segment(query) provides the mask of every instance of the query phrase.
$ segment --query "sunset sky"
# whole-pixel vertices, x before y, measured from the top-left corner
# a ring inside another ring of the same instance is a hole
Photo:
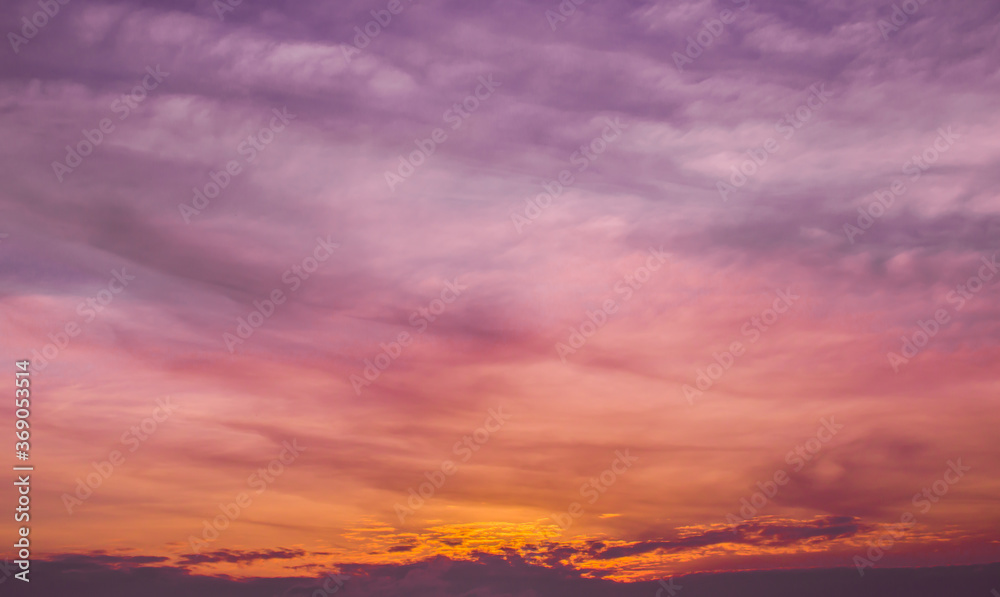
[[[41,584],[58,569],[97,594],[137,571],[276,594],[279,581],[343,573],[348,594],[460,594],[445,577],[506,578],[524,589],[479,583],[476,595],[603,595],[612,581],[650,596],[664,578],[752,571],[831,569],[868,591],[895,569],[981,565],[1000,561],[1000,377],[1000,246],[1000,6],[993,2],[810,0],[460,2],[444,0],[51,2],[15,0],[0,7],[7,48],[0,53],[0,177],[0,355],[12,395],[16,359],[31,359],[32,554]],[[7,560],[18,528],[7,511],[0,526]],[[0,501],[12,510],[17,492],[4,480]],[[13,430],[14,407],[7,402],[0,424]],[[184,595],[229,595],[218,587]]]

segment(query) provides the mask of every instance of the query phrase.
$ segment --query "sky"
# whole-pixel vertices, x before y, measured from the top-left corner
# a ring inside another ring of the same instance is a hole
[[[328,2],[15,0],[0,7],[0,124],[7,140],[0,147],[0,353],[12,393],[16,360],[30,359],[32,575],[51,590],[98,594],[153,580],[193,595],[297,593],[308,579],[342,577],[346,594],[584,595],[672,593],[659,583],[675,577],[692,597],[739,586],[778,596],[817,586],[844,586],[857,595],[921,594],[943,583],[985,597],[998,586],[1000,462],[997,441],[1000,340],[998,317],[1000,7],[995,2],[715,1],[594,0],[479,2],[389,0]],[[5,513],[0,532],[14,538],[22,525]],[[3,482],[2,503],[16,503],[16,486]],[[0,420],[13,430],[16,409],[8,403]],[[22,585],[5,566],[0,582]]]

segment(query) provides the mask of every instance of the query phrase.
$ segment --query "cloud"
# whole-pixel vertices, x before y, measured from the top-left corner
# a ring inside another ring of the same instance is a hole
[[[349,538],[349,561],[399,562],[477,549],[533,551],[548,564],[582,561],[584,550],[550,540],[546,518],[581,500],[580,487],[604,472],[615,449],[631,449],[643,459],[573,523],[581,541],[600,541],[592,555],[625,576],[663,573],[673,562],[641,563],[652,554],[691,554],[686,570],[742,568],[757,551],[778,551],[767,565],[831,566],[834,555],[796,549],[844,544],[901,515],[949,458],[965,457],[977,472],[934,507],[924,538],[953,532],[976,538],[968,552],[921,542],[910,555],[920,564],[983,561],[1000,524],[981,515],[1000,470],[995,443],[994,364],[1000,355],[1000,307],[992,284],[958,310],[948,299],[997,250],[999,167],[997,2],[969,0],[958,11],[931,1],[886,40],[876,23],[891,14],[893,2],[755,0],[681,73],[672,60],[721,9],[741,2],[587,1],[554,32],[544,14],[559,3],[422,0],[403,11],[349,63],[342,51],[373,16],[371,2],[242,3],[220,21],[210,1],[69,2],[19,53],[0,53],[0,123],[4,128],[0,292],[1,356],[11,361],[57,349],[69,324],[81,329],[41,371],[52,408],[34,413],[40,428],[53,430],[38,466],[46,470],[44,532],[54,553],[91,543],[96,523],[157,558],[199,532],[220,503],[230,503],[289,438],[310,447],[225,533],[234,546],[183,561],[245,575],[251,566],[284,571],[299,559],[275,546],[300,544],[304,532]],[[785,455],[808,438],[818,418],[833,413],[850,425],[767,505],[766,517],[725,538],[712,528],[777,470],[790,471]],[[167,392],[179,409],[72,517],[60,504]],[[516,415],[400,530],[393,507],[456,455],[455,447],[498,405]],[[885,358],[942,307],[953,317],[898,376]],[[689,408],[681,393],[737,342],[747,349],[696,408]],[[60,184],[51,166],[106,118],[116,129]],[[852,244],[843,229],[898,179],[908,190]],[[565,364],[554,349],[611,299],[617,311]],[[415,341],[358,397],[350,382],[406,331]],[[287,298],[234,354],[222,341],[277,291]],[[448,136],[394,192],[384,178],[440,128]],[[717,188],[771,137],[781,144],[725,202]],[[170,76],[122,120],[113,107],[157,64]],[[243,168],[189,224],[179,212],[233,161]],[[746,327],[766,313],[778,287],[802,296],[757,342]],[[932,144],[940,127],[954,127],[961,138],[916,178],[903,169]],[[340,243],[337,253],[293,288],[285,276],[310,256],[318,236]],[[415,320],[457,275],[470,289],[419,332]],[[245,146],[284,106],[297,117],[250,161]],[[565,171],[573,178],[521,233],[511,223]],[[86,308],[122,266],[137,279],[91,320]],[[501,84],[467,119],[447,120],[487,74]],[[667,265],[635,289],[636,274],[653,246],[671,256]],[[35,0],[0,5],[7,32],[39,8]],[[628,124],[620,139],[600,146],[609,117]],[[809,108],[813,85],[829,90],[829,102]]]
[[[866,528],[853,517],[842,517],[829,516],[810,521],[787,521],[753,520],[736,525],[732,529],[712,530],[688,535],[672,541],[648,541],[605,548],[601,543],[592,545],[592,554],[598,559],[614,559],[652,552],[675,553],[701,547],[725,544],[741,544],[751,546],[778,547],[789,546],[808,541],[821,540],[830,541],[855,535]]]
[[[337,594],[362,597],[386,597],[403,593],[417,596],[475,594],[485,597],[540,596],[569,597],[637,596],[654,594],[660,586],[656,581],[627,584],[583,576],[561,566],[547,567],[533,566],[516,557],[483,556],[472,561],[452,561],[440,557],[404,566],[358,565],[342,569],[337,576],[343,583]],[[822,597],[850,594],[862,597],[930,597],[943,591],[966,595],[988,594],[992,583],[1000,572],[1000,565],[984,566],[870,570],[863,579],[852,568],[689,575],[675,578],[674,584],[693,597],[733,594],[756,596],[770,595],[785,596],[805,592]],[[46,594],[70,594],[82,596],[124,597],[140,590],[151,597],[183,594],[192,597],[227,597],[239,595],[270,597],[274,595],[305,596],[322,586],[324,578],[236,579],[221,577],[195,576],[177,568],[140,566],[137,562],[126,568],[116,569],[97,563],[83,570],[62,559],[40,561],[34,578],[35,589]]]
[[[304,556],[308,553],[300,549],[276,549],[256,551],[241,551],[224,549],[200,554],[189,554],[182,556],[178,563],[182,566],[188,566],[206,563],[224,562],[242,564],[250,564],[260,560],[285,559],[296,559]]]

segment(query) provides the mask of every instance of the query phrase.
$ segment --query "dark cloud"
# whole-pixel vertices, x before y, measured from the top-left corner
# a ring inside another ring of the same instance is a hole
[[[325,575],[318,578],[249,579],[197,576],[176,568],[133,565],[117,569],[94,562],[84,569],[65,559],[36,562],[32,584],[33,594],[120,597],[142,594],[151,597],[182,595],[190,597],[275,597],[307,597],[327,580],[330,588],[343,584],[334,594],[363,597],[387,597],[401,594],[421,596],[460,595],[474,594],[484,597],[544,596],[557,597],[652,596],[663,586],[656,582],[624,583],[581,577],[581,573],[558,566],[535,567],[515,557],[482,556],[474,561],[453,561],[440,557],[410,565],[349,566],[334,575]],[[681,587],[683,595],[693,597],[760,596],[779,597],[808,594],[820,597],[930,597],[945,594],[969,596],[987,595],[1000,575],[1000,565],[983,566],[868,570],[863,578],[852,568],[691,575],[674,578],[674,584]]]
[[[412,551],[416,546],[412,545],[398,545],[390,547],[387,551],[390,553],[403,553]]]
[[[852,536],[867,528],[853,517],[831,516],[811,521],[806,521],[796,524],[783,521],[764,521],[752,520],[736,525],[728,530],[713,530],[669,541],[649,541],[605,548],[599,543],[593,544],[591,548],[593,555],[599,559],[613,559],[653,552],[673,553],[713,545],[732,543],[757,546],[780,547],[818,540],[829,541],[840,538]]]
[[[225,549],[199,554],[189,554],[182,556],[178,563],[182,566],[188,566],[206,563],[213,563],[222,562],[242,564],[250,564],[256,561],[265,560],[299,558],[308,555],[305,551],[298,549],[277,549],[254,551],[242,551]]]

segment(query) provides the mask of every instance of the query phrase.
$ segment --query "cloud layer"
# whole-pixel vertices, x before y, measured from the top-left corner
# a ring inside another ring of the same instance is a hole
[[[37,2],[10,2],[0,8],[2,30],[24,37],[0,57],[0,120],[3,126],[0,324],[2,358],[33,360],[37,528],[53,558],[102,550],[187,564],[196,572],[296,576],[303,565],[413,565],[514,552],[533,564],[558,562],[590,577],[637,581],[681,573],[768,568],[848,566],[909,512],[915,520],[877,566],[951,565],[993,562],[1000,523],[993,505],[998,489],[996,359],[1000,358],[997,291],[999,6],[986,0],[969,0],[959,11],[940,3],[893,5],[848,0],[576,3],[426,1],[394,5],[350,2],[243,3],[219,14],[216,2],[69,2],[30,35]],[[619,451],[638,459],[623,471]],[[953,480],[956,460],[972,468]]]

